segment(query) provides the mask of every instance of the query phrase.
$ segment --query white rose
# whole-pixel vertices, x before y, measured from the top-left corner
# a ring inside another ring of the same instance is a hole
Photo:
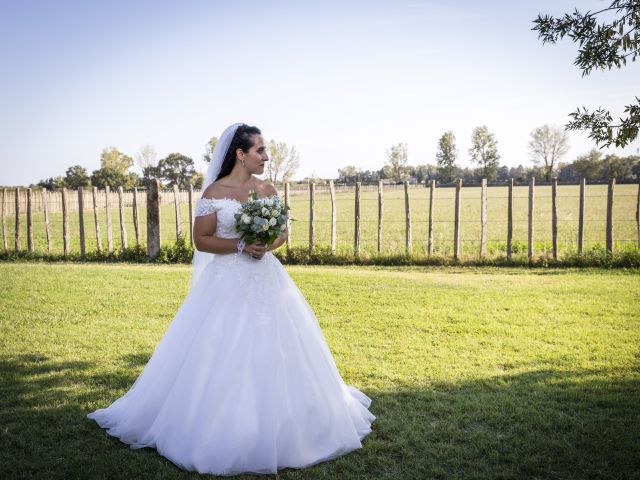
[[[269,224],[270,223],[267,222],[263,223],[262,228],[263,231],[267,231],[269,228]]]
[[[269,223],[270,226],[273,226],[277,224],[277,219],[275,218],[271,218],[268,223]]]
[[[271,198],[267,198],[265,201],[265,204],[268,206],[273,206],[273,200]]]
[[[263,207],[261,211],[262,215],[265,216],[265,217],[269,215],[269,209],[268,209],[265,207]]]
[[[248,215],[247,214],[243,214],[241,218],[242,222],[246,224],[250,224],[252,222],[252,218]]]

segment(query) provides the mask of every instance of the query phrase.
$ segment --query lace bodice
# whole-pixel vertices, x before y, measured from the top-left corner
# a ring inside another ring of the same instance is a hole
[[[235,227],[235,219],[234,214],[239,212],[241,208],[241,204],[238,200],[231,198],[223,198],[219,199],[213,198],[199,198],[196,203],[196,207],[195,216],[201,216],[208,215],[215,212],[217,216],[217,222],[215,236],[223,238],[239,238],[240,236]]]

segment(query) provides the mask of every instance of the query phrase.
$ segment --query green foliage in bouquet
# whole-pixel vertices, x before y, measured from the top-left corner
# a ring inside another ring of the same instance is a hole
[[[242,204],[240,213],[234,214],[236,222],[236,230],[241,233],[241,237],[247,243],[254,243],[257,239],[266,244],[271,244],[281,235],[287,226],[289,206],[285,205],[277,195],[271,195],[266,197],[258,198],[256,192],[250,192],[248,201]]]

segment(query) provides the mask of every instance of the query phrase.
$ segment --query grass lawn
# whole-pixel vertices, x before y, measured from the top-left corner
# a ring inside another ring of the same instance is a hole
[[[288,270],[314,309],[344,379],[372,397],[371,411],[377,416],[372,433],[363,441],[363,448],[334,461],[301,470],[283,470],[279,476],[284,479],[353,479],[640,478],[640,271],[403,267],[311,267],[289,266]],[[108,435],[84,415],[105,406],[126,392],[142,369],[189,290],[190,266],[0,263],[0,478],[205,478],[182,471],[151,449],[133,450]]]

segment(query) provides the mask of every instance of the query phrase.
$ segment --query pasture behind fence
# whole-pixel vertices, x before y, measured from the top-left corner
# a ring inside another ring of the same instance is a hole
[[[474,190],[474,198],[462,198],[465,188],[458,179],[454,187],[438,187],[433,180],[425,186],[412,186],[407,183],[391,186],[382,184],[364,186],[357,182],[353,187],[337,186],[331,181],[325,189],[311,181],[306,190],[292,189],[289,183],[284,185],[285,203],[290,206],[293,219],[300,217],[300,226],[290,223],[286,241],[286,248],[292,247],[294,231],[297,245],[305,235],[300,229],[308,221],[307,248],[313,253],[320,244],[327,245],[333,255],[337,253],[339,236],[343,248],[346,235],[342,224],[338,235],[339,222],[352,224],[352,254],[357,257],[361,255],[363,246],[363,228],[367,231],[366,238],[375,230],[375,254],[384,255],[389,230],[397,232],[398,223],[404,224],[404,254],[415,254],[416,231],[420,231],[419,250],[428,256],[434,255],[437,250],[451,252],[454,259],[462,257],[462,242],[478,244],[471,250],[465,247],[465,253],[483,258],[488,255],[487,242],[504,242],[504,255],[510,259],[514,254],[514,241],[516,206],[525,198],[514,196],[514,190],[527,188],[526,241],[528,258],[534,258],[539,229],[551,229],[550,251],[555,260],[560,254],[558,222],[574,220],[560,218],[558,210],[564,204],[577,198],[576,252],[582,253],[587,239],[585,224],[594,222],[593,218],[586,219],[590,210],[600,206],[592,199],[606,200],[604,227],[605,249],[612,253],[617,242],[634,242],[640,249],[640,185],[623,185],[624,193],[618,193],[614,178],[605,186],[587,186],[584,178],[580,183],[577,195],[559,195],[558,181],[553,178],[548,199],[538,194],[534,178],[526,186],[516,186],[512,179],[507,186],[505,195],[488,195],[488,190],[505,189],[501,187],[488,187],[485,179],[479,187],[465,187]],[[53,192],[19,188],[2,190],[2,234],[4,251],[15,250],[39,251],[50,254],[61,251],[65,255],[77,250],[83,258],[88,249],[112,252],[118,247],[124,251],[131,245],[146,245],[148,257],[155,258],[163,244],[182,235],[192,243],[193,203],[202,195],[198,190],[160,189],[158,180],[153,181],[149,190],[97,189],[62,190]],[[507,201],[506,217],[499,218],[487,208],[488,204],[503,198]],[[390,196],[390,201],[403,201],[403,219],[398,218],[401,213],[397,208],[391,212],[391,219],[385,212],[385,193]],[[506,222],[506,230],[502,239],[489,238],[490,227]],[[541,218],[535,202],[550,199],[550,216]],[[634,238],[625,238],[631,230],[624,225],[622,238],[618,238],[615,225],[634,222]],[[464,219],[470,208],[463,202],[470,200],[479,211],[479,219]],[[449,208],[453,205],[453,219],[438,219],[438,209]],[[318,242],[318,231],[328,223],[330,230],[326,241]],[[451,239],[444,236],[441,223],[450,223]],[[462,238],[462,225],[466,222],[473,223],[473,231],[466,232]],[[606,188],[606,194],[588,194],[589,188]],[[627,210],[633,205],[636,214],[631,219]],[[363,207],[367,202],[376,202],[375,208]],[[447,196],[438,197],[437,192],[447,191]],[[351,219],[340,220],[346,213]],[[624,219],[615,218],[622,211]],[[363,218],[363,209],[367,211],[367,218]],[[443,250],[445,241],[451,246]],[[350,206],[348,196],[353,195]],[[374,222],[375,229],[368,228]]]

